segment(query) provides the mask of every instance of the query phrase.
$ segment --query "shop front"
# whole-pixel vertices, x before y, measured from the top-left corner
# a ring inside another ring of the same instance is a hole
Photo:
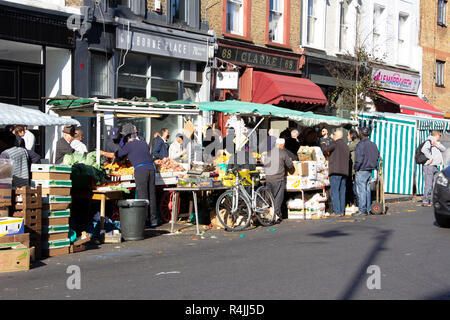
[[[178,29],[164,28],[159,26],[128,19],[118,18],[105,27],[100,24],[94,24],[86,40],[80,40],[77,44],[76,78],[86,80],[77,82],[76,95],[104,98],[112,98],[135,99],[170,102],[182,100],[187,103],[192,102],[209,101],[210,95],[210,66],[211,50],[214,43],[214,37],[205,32],[190,32]],[[133,122],[142,136],[149,142],[153,133],[163,128],[168,128],[173,137],[183,121],[183,115],[169,115],[162,117],[135,118]],[[93,150],[95,143],[95,124],[93,119],[81,120],[89,129],[88,145]],[[114,126],[121,125],[125,120],[115,120],[107,122],[107,131]]]
[[[76,13],[76,9],[69,9],[65,12],[28,6],[4,1],[0,6],[0,102],[26,107],[46,112],[46,107],[41,98],[45,96],[65,94],[72,94],[72,54],[74,47],[74,32],[67,28],[67,20],[70,15]],[[32,126],[28,128],[36,137],[34,149],[43,159],[50,159],[51,152],[55,137],[52,128],[45,130],[43,126]]]
[[[318,86],[308,79],[302,78],[302,69],[304,65],[304,55],[295,52],[252,45],[244,42],[235,41],[228,39],[218,39],[217,68],[214,87],[215,91],[215,100],[238,99],[242,101],[274,105],[298,111],[313,111],[320,107],[328,104],[325,95]],[[224,72],[238,72],[238,84],[235,89],[231,87],[222,86],[219,80]],[[226,123],[226,119],[220,119],[216,122],[220,124]]]
[[[376,111],[381,112],[400,113],[404,114],[430,118],[444,118],[444,113],[429,104],[417,95],[420,84],[420,78],[419,74],[416,74],[401,72],[397,70],[391,70],[379,68],[374,68],[372,71],[373,80],[378,81],[382,90],[377,91],[379,99],[374,100]]]

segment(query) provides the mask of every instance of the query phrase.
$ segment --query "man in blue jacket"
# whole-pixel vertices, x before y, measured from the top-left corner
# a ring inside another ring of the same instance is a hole
[[[170,136],[169,131],[167,128],[163,128],[160,132],[160,136],[156,137],[154,146],[153,146],[152,150],[152,154],[154,159],[163,159],[169,157],[169,146],[167,142]]]
[[[354,165],[356,186],[358,199],[359,212],[352,215],[357,216],[363,216],[369,214],[371,207],[371,195],[370,180],[372,175],[372,171],[378,168],[379,151],[376,145],[367,138],[370,136],[370,129],[364,127],[359,130],[361,140],[357,145],[355,151],[355,161]]]

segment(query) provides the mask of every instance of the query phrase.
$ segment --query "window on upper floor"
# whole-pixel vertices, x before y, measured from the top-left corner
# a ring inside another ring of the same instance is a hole
[[[346,46],[347,37],[347,33],[348,27],[347,22],[348,4],[347,0],[345,0],[340,2],[340,9],[339,7],[340,13],[340,18],[339,39],[339,50],[342,51],[346,49],[347,45]]]
[[[315,31],[317,19],[317,0],[308,0],[307,17],[307,43],[312,45],[315,41],[314,37],[315,35]]]
[[[284,0],[270,0],[269,15],[269,41],[274,42],[283,43],[284,21]]]
[[[374,7],[373,18],[373,36],[374,48],[376,49],[382,43],[380,43],[383,25],[382,22],[382,15],[384,11],[384,7],[379,6],[375,5]]]
[[[446,14],[447,4],[447,0],[438,0],[438,11],[437,24],[441,26],[446,26]]]
[[[171,0],[171,9],[172,21],[175,22],[187,22],[187,0]]]
[[[110,96],[110,92],[109,88],[110,82],[110,76],[108,70],[111,64],[111,55],[101,52],[92,51],[90,54],[91,58],[90,63],[90,74],[91,90],[90,94],[93,96],[97,96],[104,97]]]
[[[445,63],[444,61],[436,60],[436,67],[435,78],[435,82],[436,86],[444,86],[444,77]]]
[[[244,10],[243,5],[243,0],[227,0],[227,19],[226,32],[239,35],[243,35]]]
[[[408,33],[408,20],[409,16],[405,14],[401,13],[399,14],[398,27],[398,63],[403,65],[407,65],[409,62],[409,58],[408,37],[407,39]]]

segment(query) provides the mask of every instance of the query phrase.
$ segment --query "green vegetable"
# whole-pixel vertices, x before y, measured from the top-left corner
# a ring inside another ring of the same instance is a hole
[[[91,152],[86,155],[86,160],[85,158],[84,164],[88,165],[93,166],[97,164],[96,161],[96,151],[92,151],[94,152]]]
[[[129,189],[123,187],[117,186],[111,186],[110,188],[113,190],[122,191],[126,193],[127,194],[131,193],[130,192]]]

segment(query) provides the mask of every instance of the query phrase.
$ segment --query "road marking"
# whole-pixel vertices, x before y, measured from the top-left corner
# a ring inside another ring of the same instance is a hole
[[[171,271],[169,272],[161,272],[156,274],[158,277],[158,275],[171,274],[180,274],[180,272],[178,271]]]

